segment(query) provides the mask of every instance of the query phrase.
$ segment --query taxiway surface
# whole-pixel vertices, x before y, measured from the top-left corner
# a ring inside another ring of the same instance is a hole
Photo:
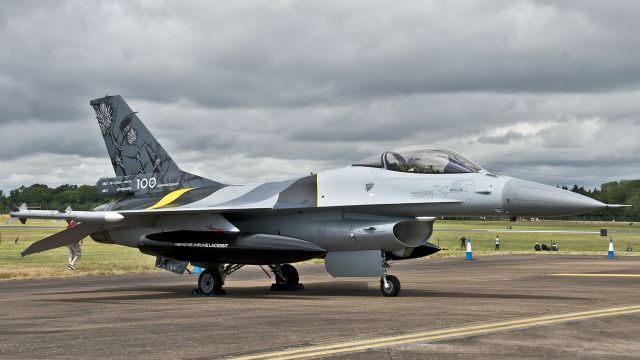
[[[398,298],[386,298],[381,295],[376,281],[348,280],[335,281],[325,273],[322,265],[303,265],[298,267],[305,290],[292,292],[272,292],[268,290],[271,282],[258,267],[246,267],[227,279],[227,296],[215,297],[190,296],[196,276],[180,276],[165,272],[111,276],[98,276],[55,279],[2,281],[0,287],[0,359],[106,358],[115,359],[159,358],[200,359],[235,357],[250,359],[331,357],[349,359],[393,359],[430,358],[434,359],[533,358],[637,359],[640,355],[640,257],[626,257],[610,260],[605,257],[537,254],[528,256],[484,256],[473,262],[457,258],[439,259],[419,259],[395,263],[390,272],[402,280],[402,292]]]

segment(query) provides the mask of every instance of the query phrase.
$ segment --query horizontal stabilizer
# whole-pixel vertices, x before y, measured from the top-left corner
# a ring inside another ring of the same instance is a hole
[[[70,244],[78,242],[97,230],[102,225],[95,223],[80,223],[80,224],[60,232],[38,241],[32,244],[23,251],[20,255],[25,256],[60,247]]]

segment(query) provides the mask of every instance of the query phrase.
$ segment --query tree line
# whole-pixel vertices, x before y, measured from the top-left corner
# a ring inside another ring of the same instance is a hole
[[[563,189],[584,195],[608,204],[618,204],[633,205],[628,207],[613,209],[603,209],[591,214],[595,216],[600,216],[611,217],[636,221],[640,220],[640,180],[622,180],[602,184],[600,189],[587,190],[583,187],[579,187],[575,184],[571,189],[566,186],[562,186]]]
[[[108,203],[111,199],[97,195],[96,186],[86,185],[71,185],[67,184],[52,188],[44,184],[35,184],[27,187],[23,186],[19,188],[12,190],[7,194],[0,190],[0,212],[7,212],[7,209],[18,207],[21,203],[26,203],[28,207],[55,210],[63,210],[70,206],[73,210],[90,210],[104,203]]]
[[[100,205],[111,201],[112,199],[103,197],[97,194],[96,187],[89,185],[63,185],[51,188],[44,184],[35,184],[27,187],[22,186],[5,194],[0,189],[0,213],[12,207],[16,207],[25,202],[30,208],[53,209],[62,210],[68,207],[77,210],[90,210]],[[640,220],[640,180],[623,180],[602,184],[599,189],[588,190],[577,185],[570,188],[564,185],[559,187],[590,197],[605,203],[614,204],[625,204],[633,206],[616,209],[605,209],[593,213],[594,216],[614,217],[636,221]]]

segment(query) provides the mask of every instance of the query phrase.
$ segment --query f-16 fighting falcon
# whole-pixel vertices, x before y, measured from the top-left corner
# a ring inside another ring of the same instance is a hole
[[[267,265],[275,275],[277,289],[296,289],[299,283],[298,271],[289,264],[323,257],[326,269],[333,277],[372,277],[380,280],[380,289],[384,296],[398,296],[401,282],[388,272],[391,262],[431,255],[441,249],[429,242],[436,217],[451,216],[552,216],[578,214],[604,208],[608,205],[573,192],[490,172],[452,150],[433,146],[414,146],[385,151],[345,167],[284,181],[244,185],[225,184],[182,171],[120,96],[108,96],[91,101],[116,177],[101,178],[97,184],[98,192],[114,200],[91,211],[28,210],[25,204],[9,214],[25,223],[29,218],[74,220],[80,224],[34,243],[22,252],[23,256],[63,246],[89,236],[98,242],[138,248],[142,253],[155,256],[158,267],[182,274],[189,264],[203,268],[198,280],[198,291],[205,295],[224,294],[223,285],[227,277],[245,265]]]

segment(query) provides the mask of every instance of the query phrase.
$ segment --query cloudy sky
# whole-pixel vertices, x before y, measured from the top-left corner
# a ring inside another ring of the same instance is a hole
[[[287,178],[343,166],[384,150],[407,145],[432,144],[453,148],[488,169],[544,183],[595,186],[607,181],[640,177],[640,4],[634,1],[369,1],[145,1],[0,1],[0,190],[33,184],[93,184],[101,177],[114,175],[89,100],[109,94],[123,96],[176,161],[185,170],[225,182],[240,183]]]

